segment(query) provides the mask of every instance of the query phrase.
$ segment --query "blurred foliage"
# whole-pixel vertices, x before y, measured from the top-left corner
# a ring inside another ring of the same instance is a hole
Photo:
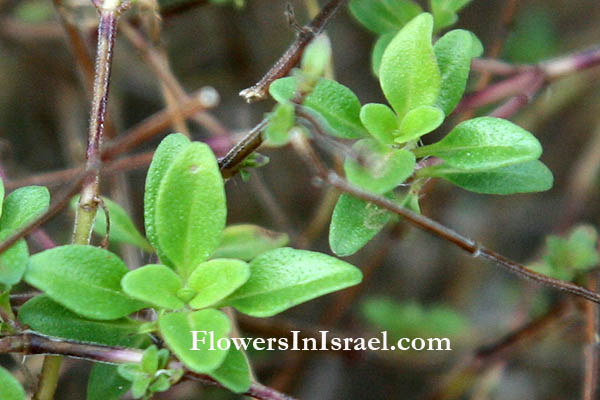
[[[561,237],[553,235],[548,236],[542,262],[533,264],[531,268],[538,272],[558,279],[571,280],[597,266],[600,259],[600,255],[598,251],[598,233],[594,227],[587,225],[583,225],[575,228],[565,237]]]
[[[533,63],[557,55],[559,48],[559,38],[554,14],[548,10],[540,7],[529,7],[519,13],[514,23],[514,27],[508,37],[505,44],[504,57],[510,61],[524,63]]]
[[[429,338],[438,337],[455,338],[467,331],[469,325],[466,319],[454,310],[444,305],[438,305],[426,307],[416,302],[397,302],[389,298],[379,297],[373,297],[364,301],[361,305],[361,313],[368,323],[375,329],[388,331],[389,335],[397,340],[401,338]]]

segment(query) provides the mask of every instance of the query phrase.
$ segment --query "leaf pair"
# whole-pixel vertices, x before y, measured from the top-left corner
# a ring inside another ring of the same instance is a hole
[[[226,218],[226,207],[223,181],[214,155],[207,145],[199,142],[190,143],[184,135],[174,134],[164,139],[158,147],[148,172],[144,201],[146,233],[150,242],[157,250],[162,262],[167,265],[174,266],[178,273],[185,278],[202,262],[206,260],[219,245]]]
[[[227,296],[247,281],[250,273],[248,265],[241,260],[221,259],[214,259],[200,264],[190,275],[184,284],[183,280],[171,269],[163,265],[148,265],[129,272],[122,280],[122,286],[125,292],[137,299],[148,302],[156,307],[173,310],[178,310],[186,304],[195,309],[199,309],[211,306]]]
[[[361,120],[371,135],[384,144],[403,143],[415,140],[439,127],[446,116],[451,113],[464,93],[472,59],[480,55],[482,51],[481,44],[472,33],[462,30],[454,30],[445,35],[432,46],[432,38],[433,20],[430,14],[421,14],[412,20],[395,35],[382,37],[382,42],[378,42],[374,54],[381,57],[377,70],[383,92],[393,109],[381,104],[366,104],[361,111]]]
[[[415,149],[416,157],[435,156],[445,160],[443,164],[419,170],[418,176],[427,177],[438,177],[471,191],[490,194],[507,194],[548,190],[552,186],[553,180],[552,174],[537,158],[543,153],[540,143],[531,133],[506,120],[490,117],[480,117],[461,123],[439,142]]]

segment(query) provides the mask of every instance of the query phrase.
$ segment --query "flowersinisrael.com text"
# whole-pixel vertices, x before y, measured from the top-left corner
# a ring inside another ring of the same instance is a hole
[[[251,349],[262,351],[288,350],[297,351],[392,351],[398,350],[403,351],[413,350],[418,351],[452,351],[450,339],[446,338],[401,338],[397,340],[389,339],[387,331],[379,332],[380,336],[367,338],[359,337],[344,337],[330,336],[330,331],[319,331],[319,337],[302,337],[301,331],[290,331],[291,337],[271,338],[234,338],[222,337],[216,338],[213,331],[191,331],[192,337],[191,350],[204,350],[208,345],[208,350],[226,350],[233,347],[239,350],[246,350]]]

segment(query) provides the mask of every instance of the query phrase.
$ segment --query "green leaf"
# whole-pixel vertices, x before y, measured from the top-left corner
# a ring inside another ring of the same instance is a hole
[[[435,21],[435,31],[439,30],[454,24],[458,19],[457,12],[473,0],[430,0],[430,7],[433,13]]]
[[[22,386],[19,382],[9,371],[4,368],[0,367],[0,392],[2,395],[2,400],[25,400],[26,396],[25,392]]]
[[[506,40],[503,59],[516,63],[536,63],[549,58],[556,56],[560,48],[561,31],[558,26],[558,16],[551,11],[542,6],[530,6],[524,7],[523,11],[518,13],[513,25],[511,27],[511,31]]]
[[[222,365],[208,374],[215,379],[226,388],[236,393],[244,393],[249,389],[251,384],[250,375],[250,371],[247,359],[243,352],[233,347],[229,351]]]
[[[24,239],[21,239],[0,255],[0,283],[11,286],[19,282],[22,278],[28,264],[29,254],[27,245]],[[13,231],[2,231],[0,234],[0,242],[12,235]]]
[[[153,252],[152,247],[144,237],[138,230],[129,216],[123,208],[117,203],[107,198],[101,197],[104,203],[109,212],[110,218],[110,238],[111,242],[124,243],[130,244],[148,252]],[[102,236],[106,236],[106,217],[103,209],[99,206],[97,216],[95,222],[94,229],[96,233]]]
[[[143,371],[149,374],[154,374],[158,370],[159,366],[159,362],[158,349],[155,345],[151,345],[144,351],[140,365]]]
[[[119,400],[128,391],[131,386],[131,382],[123,378],[118,372],[118,366],[99,363],[94,363],[89,376],[87,390],[87,400]]]
[[[113,346],[120,345],[131,345],[141,337],[137,333],[140,323],[134,320],[125,318],[109,321],[90,320],[72,312],[54,301],[48,295],[39,295],[26,302],[19,310],[18,318],[21,323],[27,325],[34,331],[50,336]]]
[[[184,302],[178,298],[178,292],[182,287],[182,280],[173,270],[163,265],[158,265],[154,264],[145,266],[128,272],[120,282],[124,292],[133,298],[152,304],[158,307],[169,309],[178,309],[184,307]]]
[[[380,83],[385,96],[398,116],[401,120],[411,109],[425,105],[433,105],[438,98],[441,82],[440,73],[431,43],[433,20],[430,14],[424,13],[410,21],[395,37],[384,52],[380,69]]]
[[[470,69],[471,61],[475,44],[474,35],[470,32],[463,30],[454,30],[447,33],[435,43],[434,50],[437,59],[441,74],[442,81],[440,93],[436,103],[448,115],[453,111],[462,97],[465,90]]]
[[[361,106],[359,101],[355,94],[348,88],[335,81],[321,78],[313,90],[304,98],[303,105],[323,118],[327,129],[332,135],[347,139],[355,139],[363,137],[368,134],[362,125],[359,115]],[[281,103],[286,103],[294,97],[298,82],[297,77],[288,77],[276,80],[270,87],[269,91],[275,100]]]
[[[91,319],[104,320],[116,319],[128,315],[145,307],[146,304],[128,297],[121,289],[120,282],[122,278],[128,271],[123,262],[114,254],[101,248],[84,245],[68,245],[58,247],[38,253],[31,257],[29,266],[24,276],[25,281],[31,285],[43,291],[55,301],[80,315]]]
[[[4,186],[3,181],[0,177],[0,219],[2,215],[4,197],[5,193],[5,189]]]
[[[50,200],[49,192],[45,187],[37,186],[29,186],[17,189],[8,195],[4,201],[2,207],[2,218],[0,218],[0,241],[6,239],[33,220],[41,215],[48,209]],[[20,281],[27,266],[29,254],[25,240],[19,240],[0,256],[0,283],[10,286],[15,284]]]
[[[363,106],[361,110],[360,117],[362,122],[371,135],[381,143],[384,144],[393,144],[394,140],[394,133],[398,128],[398,119],[394,112],[387,106],[382,104],[371,103]]]
[[[295,125],[295,113],[294,106],[289,103],[278,103],[269,117],[269,122],[264,131],[264,136],[267,140],[267,144],[271,146],[282,146],[287,144],[290,138],[289,135],[289,130]]]
[[[331,62],[331,42],[326,34],[321,34],[313,39],[306,48],[302,56],[301,66],[302,72],[312,79],[317,79],[321,77],[329,66]]]
[[[377,40],[373,48],[371,56],[371,64],[373,73],[377,78],[381,74],[379,73],[381,65],[383,55],[387,47],[391,42],[396,35],[398,31],[393,31],[388,33],[381,35]]]
[[[338,256],[343,257],[352,255],[359,250],[379,232],[391,219],[391,214],[386,210],[382,209],[375,205],[346,194],[342,194],[338,200],[332,215],[329,233],[329,243],[332,251]]]
[[[188,286],[193,289],[198,293],[189,303],[190,307],[197,309],[206,307],[214,304],[230,294],[246,282],[250,275],[250,270],[248,265],[245,261],[230,259],[214,259],[201,264],[193,271],[188,280]]]
[[[597,266],[600,259],[600,255],[598,251],[598,234],[595,228],[589,225],[579,225],[570,231],[567,237],[562,237],[553,235],[549,235],[546,239],[546,244],[543,257],[543,261],[534,263],[528,266],[531,269],[544,275],[563,280],[571,281],[583,272],[586,272]]]
[[[9,194],[4,201],[2,215],[0,222],[0,231],[12,231],[13,233],[41,215],[49,208],[50,196],[47,188],[39,186],[28,186],[17,189]]]
[[[160,246],[169,259],[174,263],[180,275],[185,278],[196,266],[208,258],[219,245],[226,218],[226,203],[223,180],[215,157],[210,148],[204,143],[194,142],[181,151],[173,161],[166,173],[161,184],[156,204],[156,225]]]
[[[551,188],[553,184],[553,177],[552,173],[539,159],[526,162],[507,166],[485,171],[475,172],[454,168],[443,164],[437,166],[425,168],[419,171],[419,176],[434,177],[438,177],[446,180],[457,186],[470,191],[480,193],[505,195],[519,193],[538,192],[547,190]]]
[[[407,0],[352,0],[349,5],[350,10],[353,16],[363,25],[368,29],[378,34],[382,34],[399,29],[422,11],[421,7],[413,1]]]
[[[354,285],[360,282],[362,278],[360,270],[345,262],[324,254],[289,248],[281,248],[264,253],[253,260],[250,264],[251,275],[249,280],[235,292],[223,301],[223,305],[231,305],[243,313],[257,317],[267,317],[272,316],[296,305],[328,293]]]
[[[551,265],[556,269],[572,269],[585,271],[597,265],[600,260],[600,256],[598,250],[598,233],[594,227],[587,225],[580,225],[571,231],[567,239],[550,235],[546,240],[547,254],[544,258],[547,263]]]
[[[367,321],[378,330],[386,330],[395,338],[405,337],[409,338],[424,337],[444,337],[455,338],[466,330],[467,322],[464,317],[448,307],[441,305],[437,305],[426,308],[416,302],[406,302],[400,303],[387,298],[370,298],[361,305],[361,312]]]
[[[160,185],[168,169],[175,158],[182,150],[191,143],[183,134],[170,134],[162,140],[155,152],[146,177],[144,197],[144,214],[145,230],[146,236],[154,248],[156,249],[162,263],[172,266],[172,264],[161,250],[156,229],[156,203]]]
[[[227,350],[221,350],[216,346],[219,339],[226,338],[231,329],[231,324],[226,315],[219,311],[212,309],[190,312],[175,312],[162,315],[159,319],[159,325],[160,331],[167,345],[185,366],[197,373],[207,373],[213,371],[222,364],[227,354]],[[211,342],[209,332],[213,333],[215,348],[210,350]],[[203,333],[198,333],[195,342],[192,331],[206,331]]]
[[[352,147],[355,151],[364,162],[364,166],[351,158],[347,158],[344,164],[344,169],[348,180],[352,183],[366,190],[379,194],[388,192],[406,180],[413,172],[415,165],[415,157],[411,152],[403,149],[387,149],[373,140],[366,139],[358,142]]]
[[[442,123],[445,117],[443,110],[434,106],[419,106],[409,111],[400,124],[398,135],[394,140],[398,143],[405,143],[417,139],[426,134],[431,132],[439,127]]]
[[[538,140],[530,133],[509,121],[502,119],[490,117],[480,117],[463,122],[454,128],[450,133],[437,143],[421,147],[414,150],[417,157],[429,155],[440,157],[450,166],[465,170],[478,171],[492,169],[537,159],[542,154],[542,149]]]
[[[143,375],[138,377],[132,382],[131,389],[131,394],[134,399],[138,399],[144,397],[149,386],[152,381],[152,377]]]
[[[222,242],[212,255],[213,258],[231,258],[249,261],[266,251],[285,246],[289,241],[288,234],[271,231],[255,225],[245,224],[227,226],[223,232]]]

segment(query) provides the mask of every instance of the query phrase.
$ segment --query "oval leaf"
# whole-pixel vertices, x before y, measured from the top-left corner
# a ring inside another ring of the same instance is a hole
[[[362,125],[359,115],[361,106],[359,101],[355,94],[348,88],[335,81],[321,78],[311,92],[304,98],[303,105],[323,119],[327,129],[332,135],[343,138],[350,139],[356,139],[367,136],[367,132]],[[294,76],[276,80],[271,86],[269,90],[271,95],[280,103],[285,103],[292,99],[295,95],[297,86],[297,80]]]
[[[278,103],[269,117],[269,122],[264,131],[264,136],[267,142],[266,144],[272,146],[282,146],[287,144],[290,138],[289,131],[295,124],[295,117],[294,106],[289,103]]]
[[[377,206],[346,194],[342,194],[338,200],[333,213],[329,233],[329,243],[332,251],[338,256],[343,257],[352,255],[359,250],[369,241],[389,222],[391,215],[388,211],[382,209]]]
[[[19,382],[9,371],[2,367],[0,367],[0,391],[3,400],[25,400],[26,396],[25,392],[22,386]]]
[[[226,259],[214,259],[201,264],[193,271],[188,280],[188,284],[189,288],[193,289],[198,293],[189,303],[190,307],[197,309],[206,307],[211,305],[226,297],[246,282],[250,275],[250,269],[246,262],[240,260]]]
[[[289,248],[281,248],[263,254],[253,260],[250,264],[251,275],[249,280],[235,292],[223,301],[223,305],[231,305],[243,313],[257,317],[267,317],[272,316],[296,305],[328,293],[348,287],[359,283],[362,278],[361,272],[355,267],[345,262],[324,254]]]
[[[58,304],[46,295],[40,295],[29,300],[19,309],[18,318],[21,323],[27,325],[32,329],[37,332],[50,336],[86,342],[97,343],[111,346],[124,345],[122,346],[133,345],[141,335],[136,335],[140,323],[134,320],[125,318],[109,321],[88,320]]]
[[[424,13],[413,19],[401,30],[387,47],[383,55],[380,71],[380,83],[386,98],[398,116],[400,120],[412,109],[424,105],[433,105],[438,98],[441,82],[440,73],[431,43],[432,35],[433,20],[430,14]]]
[[[398,128],[398,119],[394,112],[387,106],[382,104],[371,103],[363,106],[361,110],[360,117],[362,122],[371,135],[381,143],[384,144],[393,144],[394,140],[394,133]]]
[[[426,134],[431,132],[439,127],[442,123],[445,117],[444,113],[440,108],[433,106],[420,106],[409,111],[400,124],[398,136],[395,138],[395,142],[402,143],[417,139]]]
[[[144,220],[146,236],[152,245],[157,251],[162,263],[172,265],[160,248],[156,227],[156,203],[159,191],[160,184],[170,165],[175,158],[190,142],[183,134],[171,134],[163,139],[155,152],[146,177],[144,197]]]
[[[251,385],[250,374],[250,370],[247,359],[243,352],[232,346],[229,351],[222,365],[208,374],[215,379],[226,388],[236,393],[243,393],[247,391]]]
[[[44,251],[32,256],[24,278],[27,283],[43,291],[55,301],[59,303],[78,314],[92,319],[107,320],[120,318],[146,307],[146,304],[128,297],[121,289],[120,282],[122,278],[128,271],[125,265],[115,254],[100,248],[84,245],[67,245]]]
[[[462,170],[443,165],[427,168],[420,171],[420,176],[438,177],[446,180],[457,186],[470,191],[479,193],[504,195],[517,193],[538,192],[547,190],[551,188],[553,184],[553,177],[552,173],[543,163],[537,160],[527,162],[508,166],[481,172],[474,172]]]
[[[14,232],[41,215],[48,209],[50,201],[50,196],[47,188],[40,186],[28,186],[17,189],[9,194],[4,201],[2,215],[0,222],[0,231],[5,231],[9,230]]]
[[[380,77],[380,69],[383,55],[387,47],[395,37],[398,31],[393,31],[380,36],[377,40],[373,48],[371,56],[371,64],[373,73],[376,77]]]
[[[250,261],[257,256],[267,251],[288,245],[289,239],[288,234],[271,231],[255,225],[245,224],[227,226],[223,232],[222,242],[212,255],[213,258],[229,258],[240,259],[246,261]]]
[[[161,184],[156,205],[156,227],[161,248],[170,260],[174,263],[180,274],[185,278],[195,267],[208,258],[219,245],[226,218],[226,204],[223,180],[215,157],[210,148],[204,143],[194,142],[179,153],[166,173]]]
[[[503,119],[491,117],[480,117],[463,122],[454,128],[450,133],[437,143],[421,147],[414,150],[418,157],[429,155],[440,157],[450,166],[461,169],[473,171],[493,169],[509,165],[537,159],[542,153],[542,148],[538,140],[529,132],[509,121]]]
[[[87,392],[86,400],[119,400],[128,391],[131,386],[131,382],[123,378],[118,372],[118,368],[116,365],[112,365],[99,363],[94,363],[88,379]]]
[[[366,190],[379,194],[388,192],[396,187],[410,177],[415,167],[415,155],[405,149],[381,150],[381,146],[371,140],[364,140],[359,142],[353,147],[359,155],[364,161],[364,166],[352,159],[348,158],[344,164],[344,169],[348,180],[352,183]]]
[[[175,312],[162,315],[158,320],[160,331],[167,345],[179,359],[191,370],[198,373],[209,373],[221,365],[227,355],[227,351],[218,349],[216,345],[219,339],[226,338],[231,329],[231,324],[226,315],[219,311],[212,309],[190,312]],[[211,331],[214,339],[214,349],[210,349],[211,344],[210,335]],[[202,332],[197,334],[196,341],[194,341],[193,331]]]
[[[0,218],[0,240],[4,240],[33,220],[43,214],[49,208],[50,196],[48,191],[45,187],[37,186],[30,186],[17,189],[8,195],[4,201],[2,208],[3,208],[2,218]],[[14,285],[20,281],[24,273],[28,263],[29,253],[25,240],[19,240],[0,256],[0,282],[8,286]]]
[[[433,13],[435,21],[435,27],[436,31],[440,30],[453,24],[458,20],[457,12],[473,0],[430,0],[430,7]]]
[[[391,31],[399,29],[422,11],[421,7],[413,1],[407,0],[352,0],[349,5],[350,10],[353,16],[364,26],[375,33],[382,34]]]
[[[173,309],[183,308],[184,304],[177,295],[182,286],[181,278],[171,269],[163,265],[147,265],[129,272],[122,278],[121,285],[125,293],[132,297],[146,302],[162,308]]]
[[[317,79],[324,75],[324,74],[331,63],[331,42],[326,34],[321,34],[314,38],[306,48],[302,55],[301,68],[304,73],[311,79]]]
[[[441,74],[441,87],[439,96],[435,104],[442,109],[446,115],[449,115],[455,108],[462,97],[465,90],[470,69],[474,48],[477,44],[475,42],[474,36],[471,32],[464,30],[454,30],[447,33],[435,43],[434,50],[435,54]]]

